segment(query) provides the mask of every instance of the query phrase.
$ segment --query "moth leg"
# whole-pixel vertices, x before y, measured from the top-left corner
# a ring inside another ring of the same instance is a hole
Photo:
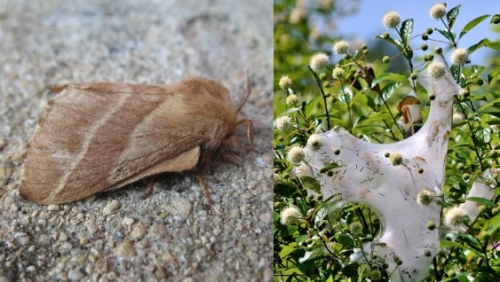
[[[140,197],[141,200],[143,200],[151,195],[151,194],[153,190],[154,178],[151,178],[146,189]]]
[[[206,182],[204,172],[198,172],[197,177],[199,181],[199,183],[201,187],[202,188],[206,198],[207,198],[209,204],[212,204],[212,201],[209,193],[208,188],[206,185]]]
[[[237,139],[235,135],[231,135],[231,136],[223,140],[220,149],[217,154],[220,159],[224,161],[234,165],[237,166],[241,163],[241,159],[238,157],[232,156],[235,154],[230,152],[232,152],[237,151],[239,146],[238,145]]]
[[[228,154],[221,154],[223,153],[219,154],[219,158],[224,161],[236,166],[240,165],[241,161],[241,159],[237,157],[232,156]]]

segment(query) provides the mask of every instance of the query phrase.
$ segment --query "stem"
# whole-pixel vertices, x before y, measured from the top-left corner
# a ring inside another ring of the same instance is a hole
[[[464,115],[465,119],[467,120],[467,124],[471,133],[475,151],[477,159],[480,165],[482,171],[485,171],[485,169],[482,162],[482,159],[479,152],[477,142],[477,137],[474,131],[472,126],[468,120],[467,114],[466,114],[464,109],[461,104],[460,101],[456,95],[455,97],[454,97],[461,111]]]
[[[472,112],[476,112],[476,108],[475,108],[473,103],[469,99],[469,105],[472,111]],[[491,146],[491,141],[487,144],[490,150],[494,149],[493,148],[492,144]],[[465,118],[467,119],[467,115],[466,114],[463,110],[461,106],[462,113],[463,113]],[[497,165],[499,164],[499,160],[497,159],[494,160]],[[470,128],[470,125],[469,126]]]
[[[440,281],[441,279],[441,275],[439,275],[437,261],[436,257],[434,257],[433,260],[434,272],[436,280],[436,281]]]
[[[391,117],[391,118],[396,125],[400,132],[403,136],[404,139],[404,133],[401,127],[397,126],[397,122],[385,99],[382,98],[382,100],[388,111]],[[392,135],[395,140],[398,140],[392,131],[391,129],[390,131]],[[378,94],[381,96],[382,96],[382,93]],[[384,122],[385,124],[385,121]]]
[[[352,135],[352,118],[350,104],[351,101],[346,101],[347,108],[348,109],[349,123],[349,131]],[[342,92],[344,96],[344,100],[346,100],[345,97],[345,95],[344,84],[342,80],[340,80],[341,85],[342,89]]]
[[[410,69],[410,73],[413,72],[413,65],[411,59],[406,56],[407,54],[407,49],[409,46],[410,45],[405,45],[404,48],[405,48],[403,54],[404,52],[405,57],[408,61]],[[397,28],[395,29],[401,39],[403,40],[403,38],[399,30]],[[405,43],[408,44],[408,42]]]
[[[327,103],[327,98],[324,92],[323,87],[319,78],[315,72],[314,72],[310,66],[308,66],[309,69],[313,74],[322,94],[323,99],[324,103],[326,117],[327,123],[327,129],[329,130],[331,129],[329,113]]]
[[[446,23],[443,19],[442,17],[441,20],[441,21],[444,25],[447,31],[451,34],[452,34],[450,29]],[[452,42],[451,42],[454,48],[457,48],[457,44],[456,44],[454,36],[450,36],[452,37]]]

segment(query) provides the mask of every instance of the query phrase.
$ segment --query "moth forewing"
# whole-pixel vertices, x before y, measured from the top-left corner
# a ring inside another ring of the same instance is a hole
[[[225,138],[233,133],[237,123],[237,114],[242,105],[236,109],[231,102],[228,90],[217,81],[198,77],[163,86],[108,83],[86,83],[57,86],[52,90],[61,92],[53,98],[41,118],[32,140],[25,164],[20,191],[21,196],[29,201],[42,204],[59,204],[78,200],[103,191],[118,188],[148,176],[165,172],[177,172],[198,168],[199,174],[203,174],[212,154],[221,144]],[[251,132],[251,122],[245,121],[248,127],[247,132]],[[200,185],[206,190],[204,183],[201,176]]]

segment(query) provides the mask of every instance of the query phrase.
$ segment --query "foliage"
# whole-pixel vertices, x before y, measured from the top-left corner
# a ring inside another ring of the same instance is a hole
[[[440,19],[438,26],[415,35],[412,19],[406,19],[396,28],[376,37],[399,49],[398,57],[403,57],[410,70],[406,74],[387,72],[392,58],[379,58],[368,63],[367,55],[370,51],[366,45],[351,48],[345,54],[332,54],[331,44],[340,41],[331,34],[311,40],[311,23],[307,20],[315,13],[336,15],[336,7],[309,8],[299,21],[290,22],[290,14],[296,7],[293,1],[275,1],[275,107],[274,168],[275,175],[274,246],[274,259],[275,281],[340,281],[387,280],[392,270],[386,268],[387,264],[380,260],[355,260],[356,250],[366,242],[381,243],[376,241],[377,235],[383,232],[383,224],[368,206],[353,204],[342,206],[340,194],[329,199],[322,199],[318,183],[313,179],[295,177],[291,172],[294,166],[286,157],[289,149],[295,146],[303,147],[312,134],[326,131],[340,125],[359,138],[370,142],[387,143],[405,139],[406,133],[399,123],[403,115],[396,107],[403,96],[413,91],[423,106],[422,117],[425,122],[431,97],[414,80],[416,72],[432,59],[435,53],[445,53],[464,47],[469,55],[484,47],[500,52],[500,44],[496,41],[485,38],[470,46],[461,46],[459,40],[465,36],[472,36],[474,28],[482,23],[497,24],[500,15],[485,15],[474,18],[461,29],[453,25],[460,14],[460,5],[448,9],[446,16]],[[470,199],[479,203],[480,216],[474,221],[467,222],[467,232],[460,233],[441,227],[443,234],[439,252],[429,269],[428,281],[467,281],[471,277],[479,281],[494,281],[500,277],[500,215],[498,175],[500,148],[499,142],[500,108],[500,58],[496,56],[483,64],[452,64],[451,69],[455,79],[465,91],[456,97],[454,105],[454,123],[450,137],[446,168],[446,181],[443,189],[444,199],[440,204],[445,208],[464,202],[472,183],[490,168],[495,172],[487,182],[493,187],[496,195],[493,199],[478,198]],[[326,52],[330,58],[330,65],[317,71],[307,67],[316,52]],[[446,40],[442,48],[431,50],[422,58],[415,58],[413,50],[420,48],[427,50],[426,40]],[[293,221],[283,221],[283,213],[292,204],[301,214]],[[292,79],[292,85],[280,89],[278,80],[286,74]],[[334,79],[331,72],[338,68],[342,69],[341,75]],[[280,117],[289,117],[291,122],[284,124]],[[286,99],[295,94],[298,100],[292,99]],[[451,32],[452,28],[461,32]],[[422,124],[414,123],[415,128]]]

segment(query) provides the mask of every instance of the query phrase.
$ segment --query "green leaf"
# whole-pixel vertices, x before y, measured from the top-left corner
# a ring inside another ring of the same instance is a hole
[[[400,31],[402,39],[403,45],[405,46],[409,46],[410,41],[413,30],[413,19],[409,19],[407,20],[406,20],[402,23]]]
[[[344,246],[345,247],[349,247],[353,245],[354,243],[354,241],[351,236],[344,234],[340,234],[338,237],[338,242]]]
[[[379,105],[382,105],[395,91],[398,88],[403,84],[401,83],[391,83],[387,85],[381,90],[382,94],[381,92],[382,95],[378,95],[375,102]]]
[[[454,38],[452,33],[445,29],[439,29],[435,28],[435,30],[442,34],[443,36],[451,42],[454,41]]]
[[[441,240],[440,243],[440,247],[443,248],[449,248],[453,247],[461,249],[473,251],[475,253],[481,256],[485,256],[483,254],[479,252],[475,249],[465,244],[463,244],[451,241],[445,240]]]
[[[302,235],[298,235],[296,239],[297,244],[298,243],[301,242],[305,242],[309,237],[309,235],[305,234],[300,234]]]
[[[356,126],[364,127],[373,128],[375,123],[381,121],[386,121],[390,119],[391,118],[388,112],[383,112],[381,111],[377,112],[373,111],[368,114],[359,118],[356,122],[355,121]],[[360,126],[364,121],[366,121],[366,125]]]
[[[492,115],[498,117],[500,117],[500,109],[490,108],[482,110],[479,111],[479,113],[483,114],[487,114]]]
[[[303,108],[299,107],[295,107],[293,108],[287,109],[287,110],[283,112],[281,116],[289,115],[291,113],[297,112],[301,110]]]
[[[487,124],[492,125],[496,125],[500,124],[500,118],[492,118],[494,119],[490,119],[486,121]]]
[[[279,255],[282,257],[282,258],[287,256],[295,250],[297,246],[297,242],[292,242],[291,244],[284,246],[283,245]]]
[[[471,65],[467,67],[464,67],[463,69],[463,73],[467,80],[468,79],[478,77],[486,70],[486,67],[478,65]]]
[[[478,110],[480,112],[487,109],[492,107],[496,109],[497,108],[500,106],[500,98],[497,98],[491,101],[486,104],[482,105]]]
[[[376,36],[376,38],[381,39],[392,44],[393,45],[402,53],[404,53],[405,47],[405,46],[401,41],[397,40],[394,39],[389,36],[385,37],[380,36]]]
[[[470,46],[467,50],[469,54],[469,55],[477,50],[482,47],[487,47],[494,50],[499,51],[500,51],[500,42],[493,42],[486,38],[484,38],[477,43]]]
[[[490,82],[495,78],[497,78],[500,74],[500,69],[493,69],[488,75],[488,83],[492,83]]]
[[[322,224],[321,223],[327,215],[329,211],[329,207],[327,206],[324,207],[318,210],[315,216],[314,221],[316,227],[318,227]]]
[[[470,46],[467,50],[469,55],[471,54],[480,48],[484,46],[485,46],[485,41],[490,41],[486,38],[485,38],[481,40],[477,43]]]
[[[448,26],[449,30],[452,30],[454,24],[457,17],[459,13],[459,11],[460,5],[457,6],[453,8],[447,13],[446,18],[447,16]]]
[[[461,38],[472,29],[480,23],[490,16],[491,15],[482,15],[484,16],[480,16],[472,20],[468,23],[465,26],[462,30],[459,36],[459,40]]]
[[[313,260],[317,258],[325,256],[324,255],[324,253],[322,249],[321,248],[317,248],[315,249],[314,249],[310,252],[306,252],[303,257],[302,256],[299,260],[300,263],[303,263],[309,260]]]
[[[488,207],[493,208],[497,207],[497,205],[493,202],[484,198],[476,197],[469,197],[465,200],[476,202],[480,204],[484,205]]]
[[[481,143],[486,144],[490,142],[491,140],[491,135],[492,131],[491,128],[487,127],[483,128],[479,127],[475,132],[476,136]]]
[[[497,41],[493,42],[492,42],[488,40],[488,41],[485,46],[491,49],[498,51],[500,51],[500,42]]]
[[[500,214],[497,214],[497,215],[490,219],[485,225],[484,230],[490,235],[497,231],[500,227]]]
[[[461,70],[460,65],[453,64],[450,68],[450,72],[451,72],[453,77],[455,81],[458,81],[461,75]]]
[[[407,83],[408,81],[408,77],[405,76],[400,74],[394,73],[384,73],[374,78],[376,79],[373,79],[371,87],[373,88],[381,82],[384,81],[390,81],[394,82]]]

